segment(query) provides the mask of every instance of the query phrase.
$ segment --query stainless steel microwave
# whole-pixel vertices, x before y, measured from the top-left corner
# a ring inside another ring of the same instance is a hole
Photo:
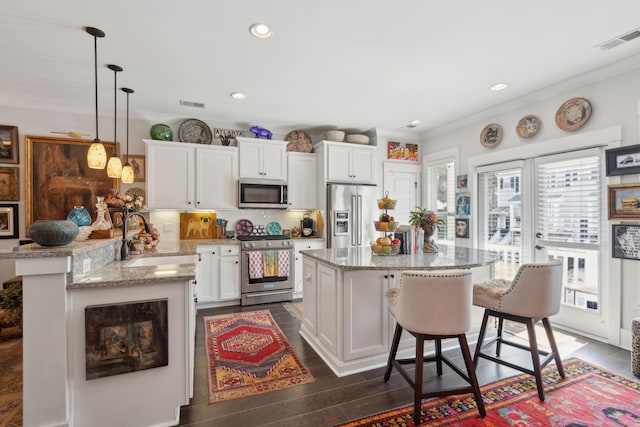
[[[288,192],[287,183],[282,181],[256,180],[245,180],[238,180],[238,208],[275,209],[284,209],[288,208]]]

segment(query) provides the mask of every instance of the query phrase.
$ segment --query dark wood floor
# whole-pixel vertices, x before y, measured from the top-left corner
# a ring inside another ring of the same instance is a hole
[[[228,307],[198,311],[196,338],[196,356],[194,395],[190,405],[181,409],[181,426],[247,427],[266,426],[273,427],[294,426],[298,427],[309,426],[317,427],[328,426],[412,403],[413,391],[395,369],[388,384],[383,381],[384,367],[340,378],[336,377],[299,334],[300,324],[280,303],[249,307]],[[251,311],[257,309],[269,309],[294,349],[315,378],[315,382],[250,397],[208,405],[208,384],[204,340],[204,326],[203,317],[241,311]],[[560,351],[564,359],[576,357],[634,379],[630,365],[630,352],[586,338],[557,331],[566,335]],[[485,360],[480,360],[477,372],[480,385],[520,373]],[[458,380],[455,375],[445,373],[442,382]],[[513,358],[527,357],[515,348]]]

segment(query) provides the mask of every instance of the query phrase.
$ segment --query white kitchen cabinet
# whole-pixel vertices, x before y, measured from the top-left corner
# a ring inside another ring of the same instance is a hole
[[[229,303],[237,303],[240,298],[240,250],[239,245],[232,244],[230,245],[198,245],[198,253],[200,256],[200,262],[197,271],[198,293],[198,307],[200,308],[224,305],[229,305]]]
[[[293,295],[294,299],[303,297],[303,287],[304,283],[303,266],[303,258],[299,251],[304,250],[324,249],[325,245],[325,241],[322,239],[296,239],[294,242],[294,256],[295,260],[294,273],[294,291]]]
[[[376,146],[362,145],[357,145],[346,143],[336,143],[323,141],[321,147],[324,151],[323,159],[324,157],[325,177],[327,182],[337,182],[344,183],[348,182],[370,184],[376,184],[375,166],[376,158]]]
[[[316,267],[317,305],[318,312],[317,317],[317,337],[322,346],[328,350],[334,356],[338,354],[339,326],[339,321],[335,313],[341,298],[339,294],[338,274],[338,270],[324,264],[318,263]]]
[[[317,262],[309,258],[305,258],[302,260],[303,266],[302,272],[303,288],[303,320],[302,322],[306,331],[307,331],[313,336],[317,336],[317,314],[318,304],[317,289],[316,270]]]
[[[147,206],[151,209],[228,209],[237,207],[238,149],[234,147],[229,147],[144,140],[146,145],[147,175]]]
[[[310,153],[289,152],[287,161],[288,167],[288,195],[289,209],[306,210],[313,210],[318,208],[317,191],[317,182],[318,178],[317,171],[317,158],[316,154]]]
[[[239,166],[239,178],[272,180],[287,181],[287,164],[286,147],[289,142],[283,141],[246,138],[237,138],[240,155]]]

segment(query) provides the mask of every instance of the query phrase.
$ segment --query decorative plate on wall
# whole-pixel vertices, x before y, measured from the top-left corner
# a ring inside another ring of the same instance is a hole
[[[489,148],[493,148],[495,146],[501,141],[502,135],[502,130],[501,126],[495,123],[493,123],[486,126],[481,132],[480,141],[482,145]]]
[[[563,130],[568,131],[575,131],[584,125],[590,117],[592,110],[590,102],[584,98],[573,98],[562,104],[556,113],[555,120],[558,127]]]
[[[523,138],[528,138],[536,134],[540,127],[540,120],[537,116],[533,115],[527,115],[520,119],[516,127],[516,131],[519,136]]]
[[[208,125],[200,120],[196,119],[188,119],[181,123],[179,130],[179,141],[184,142],[202,144],[212,144],[212,132]]]

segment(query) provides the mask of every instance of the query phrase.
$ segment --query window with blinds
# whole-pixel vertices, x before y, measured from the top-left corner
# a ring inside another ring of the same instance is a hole
[[[447,240],[453,243],[455,234],[455,189],[456,185],[455,174],[455,164],[452,160],[441,163],[429,165],[426,169],[427,193],[427,202],[425,207],[436,212],[439,218],[443,220],[444,224],[438,227],[438,231],[436,240],[445,241]]]
[[[565,242],[587,244],[600,244],[600,202],[601,197],[600,184],[600,159],[597,155],[581,158],[552,162],[538,165],[537,174],[537,195],[536,230],[542,234],[542,239],[552,242]]]

